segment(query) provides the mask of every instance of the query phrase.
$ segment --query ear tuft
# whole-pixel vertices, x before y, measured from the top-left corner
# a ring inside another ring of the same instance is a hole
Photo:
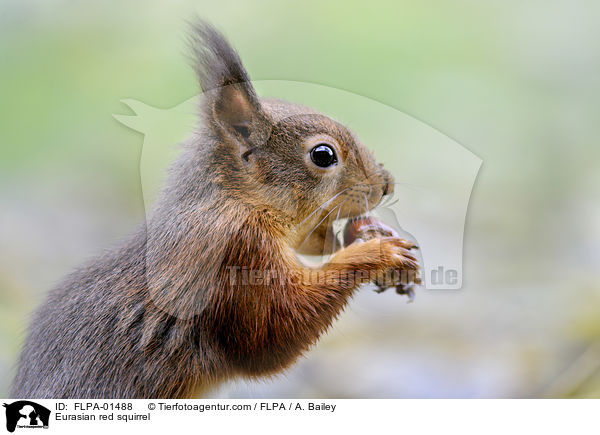
[[[250,82],[249,78],[236,51],[232,48],[223,35],[207,22],[199,20],[190,26],[192,26],[191,36],[189,41],[193,55],[193,65],[198,77],[202,91],[206,92],[216,88],[236,84],[245,84]],[[255,97],[253,90],[252,91],[253,97]]]

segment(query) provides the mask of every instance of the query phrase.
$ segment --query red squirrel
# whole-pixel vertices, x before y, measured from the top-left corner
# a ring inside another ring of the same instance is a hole
[[[203,97],[200,109],[201,123],[171,167],[168,180],[147,220],[120,246],[101,255],[76,270],[54,288],[32,318],[11,395],[16,398],[182,398],[194,396],[223,381],[240,377],[253,378],[275,374],[285,369],[313,345],[337,317],[359,285],[374,281],[373,275],[389,270],[417,270],[416,258],[409,252],[413,244],[395,236],[379,237],[342,247],[331,231],[333,220],[358,216],[372,209],[393,190],[394,180],[350,130],[326,116],[289,102],[258,98],[238,55],[221,34],[205,22],[193,27],[192,49]],[[302,264],[297,255],[332,253],[331,260],[314,269]],[[253,271],[269,271],[274,279],[257,279]],[[239,271],[251,271],[250,279],[241,279]]]

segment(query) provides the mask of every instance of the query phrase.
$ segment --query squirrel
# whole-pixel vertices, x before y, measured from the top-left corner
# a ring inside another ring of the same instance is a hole
[[[285,101],[259,98],[236,51],[212,25],[201,21],[192,25],[194,65],[203,94],[199,110],[201,123],[171,167],[168,179],[147,219],[122,244],[77,269],[52,290],[32,318],[18,364],[11,395],[16,398],[192,398],[225,381],[243,377],[251,379],[280,373],[311,347],[338,316],[359,286],[374,281],[373,274],[389,270],[417,270],[410,242],[397,237],[380,237],[342,247],[331,230],[334,219],[355,217],[369,211],[394,190],[394,179],[349,129],[325,115]],[[318,255],[331,254],[331,260],[317,267],[308,267],[297,254]],[[270,271],[275,279],[241,280],[240,271]]]

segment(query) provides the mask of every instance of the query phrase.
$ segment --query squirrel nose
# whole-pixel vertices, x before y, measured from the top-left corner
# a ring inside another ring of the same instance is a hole
[[[394,183],[391,183],[389,182],[385,184],[383,190],[383,196],[390,195],[393,193],[394,189]]]
[[[384,182],[382,194],[383,196],[390,195],[394,192],[394,179],[392,175],[386,170],[384,169],[382,172]]]

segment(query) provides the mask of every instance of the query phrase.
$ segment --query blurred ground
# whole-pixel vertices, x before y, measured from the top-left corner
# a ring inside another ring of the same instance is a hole
[[[378,100],[426,122],[480,156],[484,162],[474,189],[465,233],[463,290],[449,292],[422,291],[412,305],[392,293],[360,292],[326,337],[288,373],[271,380],[228,384],[213,394],[222,397],[600,397],[600,201],[600,161],[598,105],[600,94],[600,4],[592,1],[479,2],[475,1],[369,2],[368,8],[348,3],[305,2],[295,5],[265,1],[249,3],[226,1],[210,6],[201,2],[110,2],[81,4],[56,0],[44,2],[4,1],[0,7],[0,394],[6,395],[28,315],[50,287],[75,266],[127,234],[144,215],[139,178],[140,135],[119,124],[111,115],[125,112],[120,100],[132,97],[163,108],[175,105],[198,93],[193,73],[185,62],[185,20],[200,15],[213,21],[233,41],[253,78],[308,81],[336,87]]]

